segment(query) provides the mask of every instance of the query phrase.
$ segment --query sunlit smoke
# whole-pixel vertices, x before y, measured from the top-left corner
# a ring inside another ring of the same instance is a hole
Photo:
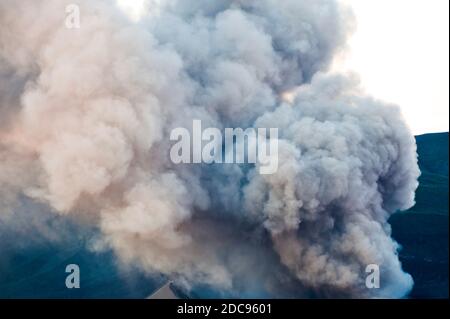
[[[132,20],[111,0],[80,0],[81,25],[79,29],[67,29],[62,18],[67,4],[59,0],[0,0],[0,208],[13,211],[15,202],[24,196],[60,215],[69,215],[101,231],[101,246],[111,248],[122,263],[136,265],[148,273],[161,273],[188,287],[204,284],[236,296],[260,289],[274,296],[329,297],[404,297],[412,287],[412,277],[403,272],[398,257],[398,245],[393,241],[387,220],[392,213],[412,207],[419,174],[415,142],[396,107],[364,95],[355,76],[327,74],[333,57],[346,47],[347,38],[355,28],[352,12],[336,0],[241,1],[237,0],[168,0],[159,6],[157,15],[146,15],[152,4],[131,7]],[[194,119],[213,127],[279,128],[279,167],[274,175],[260,175],[255,165],[176,165],[169,160],[171,129],[178,127],[191,127]],[[370,290],[364,285],[367,264],[379,264],[384,276],[382,289]],[[35,19],[36,11],[46,18]]]

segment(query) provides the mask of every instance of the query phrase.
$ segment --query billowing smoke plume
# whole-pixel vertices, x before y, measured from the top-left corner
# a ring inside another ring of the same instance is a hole
[[[24,196],[58,214],[71,216],[98,228],[102,234],[101,246],[111,247],[124,264],[131,263],[150,273],[162,273],[188,285],[207,284],[233,295],[261,289],[276,296],[296,296],[403,297],[412,288],[412,278],[402,271],[397,255],[398,245],[391,239],[388,218],[392,213],[412,207],[419,174],[415,143],[397,108],[365,96],[354,76],[327,75],[327,69],[335,56],[344,49],[347,38],[354,28],[353,14],[336,0],[216,0],[177,0],[149,1],[147,17],[137,23],[128,19],[112,0],[80,0],[81,29],[67,29],[64,23],[66,3],[60,0],[0,0],[0,214],[14,214],[14,207]],[[169,158],[170,132],[175,127],[191,127],[193,119],[200,119],[209,127],[279,127],[279,169],[275,175],[259,175],[257,167],[246,165],[173,165]],[[368,264],[380,264],[381,289],[366,289],[365,270]],[[284,102],[285,92],[295,92],[291,103]]]

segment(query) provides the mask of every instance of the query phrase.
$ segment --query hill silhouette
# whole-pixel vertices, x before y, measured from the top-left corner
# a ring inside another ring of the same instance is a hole
[[[419,180],[420,184],[416,194],[416,205],[408,211],[396,214],[390,220],[393,231],[393,237],[403,246],[400,255],[404,270],[413,276],[415,284],[410,296],[412,298],[448,298],[449,294],[448,286],[449,280],[448,274],[449,250],[448,240],[449,222],[448,210],[449,206],[449,186],[448,182],[449,160],[449,133],[437,133],[418,136],[417,141],[420,167],[422,174]]]

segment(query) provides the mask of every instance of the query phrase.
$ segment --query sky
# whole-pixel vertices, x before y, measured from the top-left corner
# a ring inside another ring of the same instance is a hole
[[[350,40],[349,49],[345,56],[337,60],[333,68],[336,71],[353,71],[360,75],[363,86],[367,92],[377,98],[399,105],[407,122],[414,134],[449,131],[449,0],[339,0],[352,6],[358,23],[356,32]],[[137,19],[141,13],[145,0],[117,0]]]
[[[353,7],[358,23],[357,31],[350,41],[350,49],[345,60],[334,66],[339,70],[350,70],[359,73],[363,84],[367,92],[376,97],[400,105],[407,122],[415,134],[449,131],[449,0],[340,0],[349,4]]]

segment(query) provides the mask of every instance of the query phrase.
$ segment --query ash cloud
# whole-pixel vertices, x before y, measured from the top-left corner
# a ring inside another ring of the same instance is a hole
[[[204,284],[236,296],[263,289],[274,296],[320,297],[404,297],[412,287],[412,278],[402,271],[397,255],[398,245],[392,240],[387,220],[392,213],[412,207],[419,174],[415,142],[397,107],[365,96],[355,76],[326,74],[332,59],[345,48],[346,41],[355,26],[351,11],[336,0],[191,1],[181,0],[152,1],[147,15],[137,23],[128,19],[112,0],[78,0],[82,15],[81,29],[67,29],[64,25],[65,1],[0,0],[0,214],[14,214],[14,207],[23,195],[40,206],[45,205],[56,214],[77,219],[102,231],[102,246],[112,248],[122,263],[137,265],[148,273],[162,273],[189,287]],[[175,127],[190,127],[193,118],[215,127],[276,127],[280,128],[279,171],[274,175],[260,176],[255,167],[232,165],[173,165],[168,158],[170,130]],[[365,266],[379,263],[383,279],[381,289],[371,291],[365,287]],[[295,90],[293,103],[283,102],[283,94]]]

